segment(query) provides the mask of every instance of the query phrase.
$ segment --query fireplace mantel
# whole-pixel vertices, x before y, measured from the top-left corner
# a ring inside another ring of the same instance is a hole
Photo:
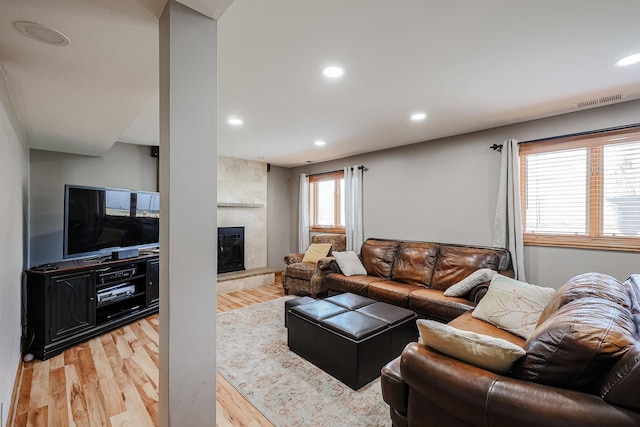
[[[264,204],[260,203],[228,203],[218,202],[216,207],[223,208],[259,208],[264,207]]]

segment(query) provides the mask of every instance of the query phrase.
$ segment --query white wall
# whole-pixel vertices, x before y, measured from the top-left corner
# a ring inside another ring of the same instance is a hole
[[[0,297],[0,425],[6,425],[12,392],[20,358],[21,316],[21,275],[25,265],[26,219],[26,196],[28,192],[28,152],[21,144],[15,132],[4,104],[0,102]]]
[[[297,177],[301,173],[315,173],[339,169],[347,165],[363,164],[369,168],[364,177],[364,236],[483,245],[491,245],[500,162],[500,154],[488,148],[492,145],[513,137],[523,141],[640,122],[640,100],[623,103],[463,135],[296,168],[291,171],[291,177]],[[591,271],[604,272],[624,281],[631,272],[640,272],[640,253],[537,247],[525,247],[527,281],[557,288],[575,274]],[[290,247],[295,249],[297,240],[297,205],[298,195],[297,180],[292,179],[290,185],[291,209],[290,234]]]
[[[290,246],[289,242],[291,215],[291,199],[289,191],[291,172],[288,168],[277,167],[272,165],[268,174],[268,189],[267,193],[268,197],[267,230],[268,243],[267,256],[268,254],[267,266],[273,268],[280,268],[284,269],[284,255],[290,253]]]
[[[96,157],[38,150],[31,150],[30,159],[31,212],[30,227],[30,266],[51,262],[62,261],[63,241],[64,191],[65,184],[118,188],[147,191],[157,191],[157,158],[150,157],[150,147],[130,144],[117,143],[102,157]]]

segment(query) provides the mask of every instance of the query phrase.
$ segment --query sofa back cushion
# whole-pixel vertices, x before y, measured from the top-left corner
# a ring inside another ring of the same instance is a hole
[[[518,361],[513,372],[514,377],[549,385],[579,390],[597,394],[599,384],[605,375],[636,342],[636,327],[630,308],[622,301],[612,301],[605,289],[599,289],[598,283],[609,283],[613,293],[622,286],[615,278],[596,275],[589,276],[594,280],[594,285],[581,295],[580,289],[584,289],[590,277],[581,275],[574,278],[556,292],[551,303],[558,307],[555,312],[546,313],[547,317],[539,324],[525,344],[526,356]]]
[[[362,244],[360,256],[368,275],[390,278],[395,257],[399,245],[398,241],[378,239],[368,239]]]
[[[631,306],[630,296],[627,287],[614,278],[605,274],[592,272],[578,275],[573,277],[562,286],[558,290],[541,315],[538,321],[538,325],[542,324],[546,319],[554,313],[562,306],[572,301],[583,298],[591,297],[608,299],[613,302],[629,309]]]
[[[482,268],[488,268],[500,272],[504,271],[509,272],[508,276],[513,276],[511,258],[508,250],[499,248],[486,248],[452,245],[441,245],[430,285],[432,289],[445,290],[449,287],[465,278],[475,271]]]
[[[429,285],[431,282],[432,275],[438,251],[439,245],[435,243],[423,242],[401,242],[398,248],[392,270],[391,278],[396,281],[408,284],[419,285]]]
[[[329,252],[330,256],[332,252],[339,251],[346,251],[346,235],[342,234],[317,234],[313,235],[311,239],[312,243],[318,243],[322,244],[331,243],[331,248]]]

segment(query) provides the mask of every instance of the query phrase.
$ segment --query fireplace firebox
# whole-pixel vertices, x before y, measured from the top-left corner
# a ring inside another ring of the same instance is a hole
[[[244,227],[218,227],[218,266],[217,273],[221,273],[245,270],[244,263]]]

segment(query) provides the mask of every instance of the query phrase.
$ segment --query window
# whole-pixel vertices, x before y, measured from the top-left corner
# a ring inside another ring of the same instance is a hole
[[[521,189],[525,245],[561,246],[640,251],[640,129],[634,128],[524,144],[520,145]]]
[[[339,171],[324,174],[312,175],[309,178],[310,190],[310,225],[312,231],[329,231],[344,232],[345,221],[344,206],[344,171]]]

